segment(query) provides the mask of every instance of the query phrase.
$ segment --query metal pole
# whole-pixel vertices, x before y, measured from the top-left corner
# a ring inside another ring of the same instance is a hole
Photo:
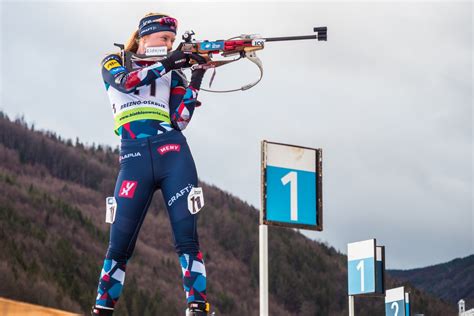
[[[259,226],[259,269],[260,291],[260,316],[269,316],[268,309],[268,229],[267,225],[261,224]]]
[[[353,316],[355,315],[354,306],[354,296],[350,295],[349,298],[349,316]]]

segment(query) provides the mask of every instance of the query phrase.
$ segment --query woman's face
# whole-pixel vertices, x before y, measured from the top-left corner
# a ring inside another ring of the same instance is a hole
[[[166,46],[169,52],[171,50],[176,37],[174,33],[169,31],[160,31],[162,32],[151,33],[153,34],[146,35],[139,39],[139,46],[137,52],[139,54],[144,54],[147,47],[155,47]]]

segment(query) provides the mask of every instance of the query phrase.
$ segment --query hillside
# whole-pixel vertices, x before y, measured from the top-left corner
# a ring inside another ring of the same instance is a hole
[[[116,151],[102,146],[85,147],[78,141],[64,140],[50,132],[38,132],[21,120],[10,121],[3,113],[0,117],[0,250],[0,296],[86,314],[94,301],[97,282],[108,240],[108,226],[104,221],[105,197],[112,193],[118,168],[118,155]],[[206,198],[206,206],[200,218],[200,238],[208,273],[208,296],[219,315],[258,315],[258,213],[256,209],[216,187],[202,183]],[[269,227],[270,315],[347,315],[346,257],[333,248],[311,240],[292,230]],[[140,233],[135,254],[129,262],[123,295],[117,306],[117,315],[181,315],[185,309],[180,267],[173,248],[170,228],[161,195],[157,192]],[[413,310],[430,315],[456,315],[455,307],[413,288]],[[356,315],[383,315],[383,299],[356,299]],[[388,279],[389,288],[400,285],[400,281]]]
[[[413,285],[430,293],[450,303],[455,304],[461,299],[466,301],[467,306],[474,307],[474,254],[464,258],[459,258],[446,263],[431,266],[423,268],[408,270],[389,270],[388,274],[400,280],[409,282]]]

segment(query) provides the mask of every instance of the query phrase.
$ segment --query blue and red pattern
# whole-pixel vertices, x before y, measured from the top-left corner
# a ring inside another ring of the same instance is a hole
[[[123,286],[125,277],[126,263],[124,262],[120,263],[112,259],[105,259],[103,267],[99,281],[98,289],[97,290],[98,294],[96,300],[96,307],[104,307],[109,309],[113,309],[117,301],[120,296]]]
[[[188,254],[184,254],[180,256],[180,261],[182,269],[183,279],[183,286],[186,293],[187,303],[196,302],[206,302],[206,272],[203,257],[201,252],[198,252],[196,256]]]

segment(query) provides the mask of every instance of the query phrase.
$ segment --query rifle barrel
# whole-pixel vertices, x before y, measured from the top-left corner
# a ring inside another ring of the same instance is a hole
[[[327,41],[327,27],[323,26],[325,27],[315,27],[314,26],[313,31],[317,33],[317,35],[298,36],[278,37],[265,38],[265,42],[280,41],[301,40],[312,39],[316,39],[319,41]]]
[[[317,39],[319,37],[316,35],[310,35],[306,36],[294,36],[282,37],[278,37],[264,38],[266,42],[282,41],[299,40],[313,39]]]

